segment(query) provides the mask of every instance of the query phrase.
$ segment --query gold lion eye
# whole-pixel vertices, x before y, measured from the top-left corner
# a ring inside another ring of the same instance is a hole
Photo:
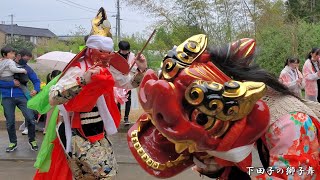
[[[223,102],[219,99],[215,99],[211,101],[210,101],[208,105],[209,110],[214,111],[216,112],[214,113],[220,113],[218,112],[222,111],[223,107],[224,107]]]
[[[205,102],[203,103],[199,106],[196,108],[198,109],[203,113],[209,116],[214,116],[223,111],[224,109],[224,103],[221,98],[222,97],[216,96],[210,100],[207,99],[203,101]],[[207,96],[210,97],[210,96],[211,95]]]
[[[199,105],[204,99],[204,91],[201,86],[190,86],[192,87],[188,87],[186,91],[185,97],[189,104],[190,103],[192,105]]]
[[[191,117],[192,122],[196,123],[196,124],[201,126],[206,130],[210,130],[213,126],[215,122],[215,119],[213,117],[209,116],[208,116],[205,114],[201,112],[196,109],[192,112]]]
[[[162,68],[162,73],[164,78],[168,80],[172,79],[173,78],[178,74],[179,70],[180,69],[175,60],[174,60],[170,58],[166,59],[163,63]]]

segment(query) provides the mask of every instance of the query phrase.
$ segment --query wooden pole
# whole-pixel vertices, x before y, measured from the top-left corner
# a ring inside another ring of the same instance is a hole
[[[143,47],[139,53],[138,53],[136,57],[138,57],[136,59],[132,64],[129,70],[130,71],[136,63],[136,60],[139,59],[142,53],[146,47],[149,43],[152,38],[156,32],[156,29],[154,29],[154,30]]]

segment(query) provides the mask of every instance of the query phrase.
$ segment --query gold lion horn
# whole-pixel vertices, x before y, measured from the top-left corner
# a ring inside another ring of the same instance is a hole
[[[110,31],[111,27],[111,25],[107,18],[106,12],[105,11],[103,7],[101,7],[98,12],[96,16],[92,21],[92,26],[91,33],[89,34],[93,35],[97,35],[109,37],[112,37],[112,35]]]
[[[165,79],[169,80],[173,80],[180,70],[186,67],[188,67],[206,50],[207,44],[208,43],[207,36],[204,34],[199,34],[191,37],[186,40],[178,46],[173,47],[173,49],[169,51],[167,55],[165,57],[161,65],[161,74]]]
[[[176,57],[182,62],[189,65],[198,57],[203,53],[207,46],[207,36],[203,34],[197,34],[199,35],[195,35],[189,38],[181,44],[176,48]]]

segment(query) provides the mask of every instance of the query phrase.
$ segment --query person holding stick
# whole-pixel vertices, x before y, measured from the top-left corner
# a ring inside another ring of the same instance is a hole
[[[41,107],[34,107],[40,112],[44,112],[49,111],[51,106],[55,107],[52,113],[45,137],[36,161],[35,166],[38,169],[34,178],[36,180],[43,180],[55,178],[60,180],[101,179],[114,179],[117,173],[118,169],[112,144],[109,139],[109,136],[116,133],[120,122],[120,117],[117,106],[114,100],[114,87],[126,89],[130,89],[138,87],[141,79],[136,79],[138,76],[129,72],[129,64],[123,57],[113,51],[114,45],[110,31],[111,27],[110,23],[107,18],[105,10],[101,7],[96,16],[92,21],[92,28],[91,33],[86,42],[86,48],[76,55],[59,76],[50,81],[49,85],[43,90],[43,94],[35,98],[33,103],[29,101],[30,106],[39,104],[39,102],[48,102]],[[142,55],[135,59],[138,73],[142,74],[147,69],[146,61]]]
[[[124,89],[115,87],[114,90],[115,94],[115,98],[117,102],[117,105],[121,116],[121,104],[125,104],[124,124],[124,125],[128,125],[130,124],[129,120],[129,116],[131,105],[131,89]],[[130,43],[127,41],[120,41],[118,45],[119,49],[118,53],[128,61],[129,66],[130,66],[134,63],[135,55],[134,53],[130,51]],[[135,71],[137,71],[138,66],[137,68],[136,64],[134,69],[130,69],[134,72],[131,73],[135,73]]]
[[[126,59],[130,67],[129,70],[129,75],[134,76],[133,81],[134,86],[137,86],[141,81],[147,68],[147,63],[144,63],[145,58],[143,54],[142,53],[152,38],[155,34],[156,30],[154,30],[141,50],[135,57],[134,53],[130,52],[130,43],[126,41],[120,41],[118,45],[119,49],[118,54],[119,54]],[[124,124],[126,126],[130,125],[129,119],[128,119],[130,111],[131,105],[131,91],[130,89],[126,89],[115,87],[114,88],[115,99],[117,103],[117,105],[120,113],[121,115],[121,104],[125,103],[125,107]],[[116,77],[120,76],[121,78],[121,74],[119,74]],[[113,72],[116,73],[118,72]]]

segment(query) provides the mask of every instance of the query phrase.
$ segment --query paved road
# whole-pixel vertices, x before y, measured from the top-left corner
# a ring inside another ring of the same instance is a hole
[[[33,162],[29,161],[0,161],[0,179],[3,180],[30,180],[33,178],[35,170],[33,167]],[[116,180],[155,180],[157,179],[144,172],[140,167],[135,164],[119,164],[119,173],[117,176]],[[203,178],[198,175],[191,170],[186,170],[186,171],[173,178],[169,178],[168,180],[203,180],[209,180],[209,178]]]
[[[20,131],[17,131],[18,141],[18,149],[11,153],[6,153],[5,148],[8,142],[7,132],[4,130],[0,130],[0,180],[31,180],[34,174],[35,170],[33,166],[37,153],[31,150],[28,144],[28,140],[27,136],[23,136]],[[143,180],[156,179],[148,174],[138,165],[128,149],[126,139],[126,133],[119,133],[115,135],[110,137],[110,139],[113,143],[114,148],[119,166],[119,173],[116,180]],[[198,174],[190,170],[186,170],[186,171],[173,178],[169,178],[168,180],[192,180],[201,179]],[[40,145],[43,138],[42,132],[37,133],[37,139]]]
[[[8,142],[7,132],[4,130],[0,130],[0,180],[18,180],[25,179],[27,180],[32,179],[35,169],[33,168],[33,164],[36,158],[37,153],[31,150],[28,144],[28,140],[27,136],[22,136],[20,131],[17,131],[18,141],[18,149],[11,153],[6,153],[5,148]],[[117,161],[119,165],[119,175],[117,176],[117,180],[142,180],[157,179],[147,174],[144,170],[143,171],[140,167],[136,162],[134,158],[131,154],[127,146],[126,137],[126,133],[118,133],[110,137],[110,139],[113,143],[113,145]],[[208,178],[201,177],[196,173],[189,169],[185,171],[177,176],[173,178],[169,178],[168,180],[199,180],[203,179],[208,180]],[[253,156],[255,160],[252,165],[255,167],[261,167],[261,166],[258,160],[257,162],[258,156],[255,151]],[[37,138],[40,144],[43,137],[42,133],[37,133]]]

